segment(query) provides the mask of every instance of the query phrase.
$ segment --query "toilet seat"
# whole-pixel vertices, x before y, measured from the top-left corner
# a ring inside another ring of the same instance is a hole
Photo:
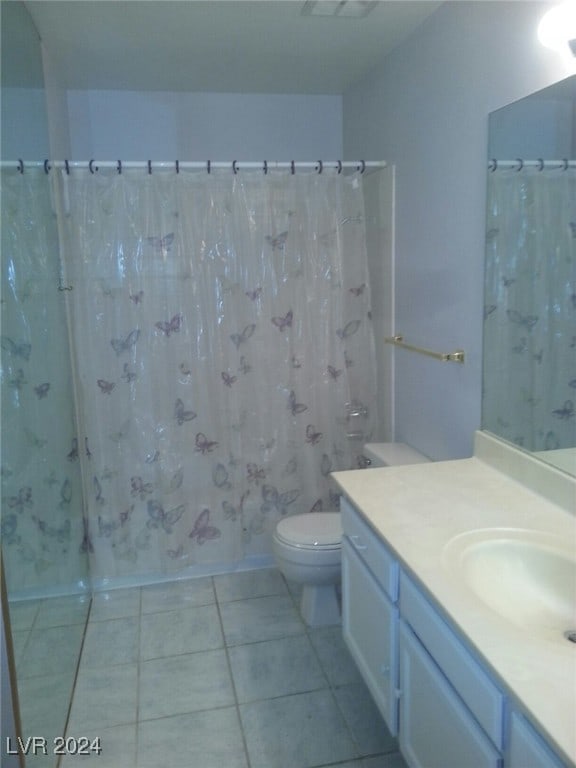
[[[337,512],[312,512],[305,514],[296,515],[282,519],[276,527],[275,535],[277,539],[285,545],[299,549],[314,550],[341,550],[342,536],[341,515]]]

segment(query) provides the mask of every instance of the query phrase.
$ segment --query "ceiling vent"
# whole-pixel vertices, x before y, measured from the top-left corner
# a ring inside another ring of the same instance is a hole
[[[353,18],[362,18],[368,15],[373,8],[377,5],[377,0],[306,0],[302,9],[301,14],[307,16],[331,16]]]

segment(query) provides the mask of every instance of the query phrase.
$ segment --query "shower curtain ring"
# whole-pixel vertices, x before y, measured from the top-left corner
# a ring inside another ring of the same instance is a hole
[[[207,160],[207,173],[210,174],[211,172],[211,161],[209,160]]]
[[[24,172],[24,164],[22,159],[19,159],[18,162],[18,169],[19,173],[23,174]]]
[[[566,158],[564,158],[563,161],[563,166],[562,170],[565,171],[567,171],[569,167],[569,160]]]
[[[148,174],[151,175],[152,173],[152,161],[150,160],[148,160],[147,165],[148,170]]]
[[[498,166],[498,163],[496,159],[491,159],[490,163],[489,164],[489,170],[492,172],[496,171]]]
[[[44,170],[46,174],[48,174],[50,170],[49,160],[47,158],[44,162]]]
[[[122,164],[121,160],[118,160],[117,163],[117,171],[120,176],[122,173]]]
[[[94,167],[94,159],[91,159],[89,162],[89,169],[91,174],[94,174],[97,169],[97,168]]]
[[[538,171],[542,171],[544,168],[544,162],[543,158],[539,158],[538,161]]]
[[[291,162],[291,174],[294,175],[295,173],[295,162],[293,159]]]
[[[66,175],[69,175],[70,173],[69,161],[66,158],[64,161]]]
[[[517,158],[517,161],[519,164],[518,168],[516,168],[516,171],[519,172],[523,169],[524,165],[524,163],[523,159],[519,158]]]
[[[338,164],[337,169],[338,174],[341,174],[342,170],[342,161],[340,160],[338,160]]]
[[[323,170],[323,162],[320,160],[319,159],[317,170],[318,174],[321,174]]]
[[[232,164],[233,173],[236,175],[238,170],[237,167],[237,162],[235,159]]]
[[[265,175],[267,175],[268,171],[268,165],[266,160],[264,160],[263,163],[263,170]]]
[[[362,174],[365,172],[366,164],[364,160],[360,160],[361,164],[359,169],[361,174]]]
[[[179,164],[179,160],[176,160],[175,162],[176,172],[178,175],[180,171]]]

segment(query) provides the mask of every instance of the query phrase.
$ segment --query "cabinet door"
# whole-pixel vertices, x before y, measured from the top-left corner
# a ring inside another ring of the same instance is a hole
[[[399,631],[400,655],[400,680],[402,691],[400,702],[400,749],[411,768],[500,768],[502,761],[498,753],[424,648],[405,622],[401,621]]]
[[[343,597],[343,635],[353,657],[392,735],[397,735],[398,725],[398,701],[397,697],[398,665],[397,643],[398,609],[392,604],[345,537],[343,543],[342,583]]]
[[[565,764],[560,759],[554,755],[533,728],[518,714],[513,713],[511,717],[511,730],[509,759],[507,765],[511,768],[565,768]]]

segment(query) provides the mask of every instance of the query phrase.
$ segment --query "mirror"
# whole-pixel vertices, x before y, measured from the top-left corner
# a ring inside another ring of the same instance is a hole
[[[485,281],[482,428],[524,449],[567,472],[576,473],[576,159],[576,75],[563,80],[489,115],[489,128]]]
[[[46,174],[14,171],[14,158],[49,157],[48,127],[39,37],[23,2],[0,3],[2,39],[2,159],[12,160],[12,170],[2,170],[1,316],[2,450],[2,558],[5,574],[23,737],[42,735],[50,742],[64,732],[90,601],[87,585],[87,553],[80,551],[72,532],[82,526],[81,481],[78,463],[70,460],[71,436],[76,433],[71,393],[71,372],[62,361],[69,360],[66,319],[57,277],[59,268],[57,233]],[[45,758],[43,765],[56,765],[57,755]]]

